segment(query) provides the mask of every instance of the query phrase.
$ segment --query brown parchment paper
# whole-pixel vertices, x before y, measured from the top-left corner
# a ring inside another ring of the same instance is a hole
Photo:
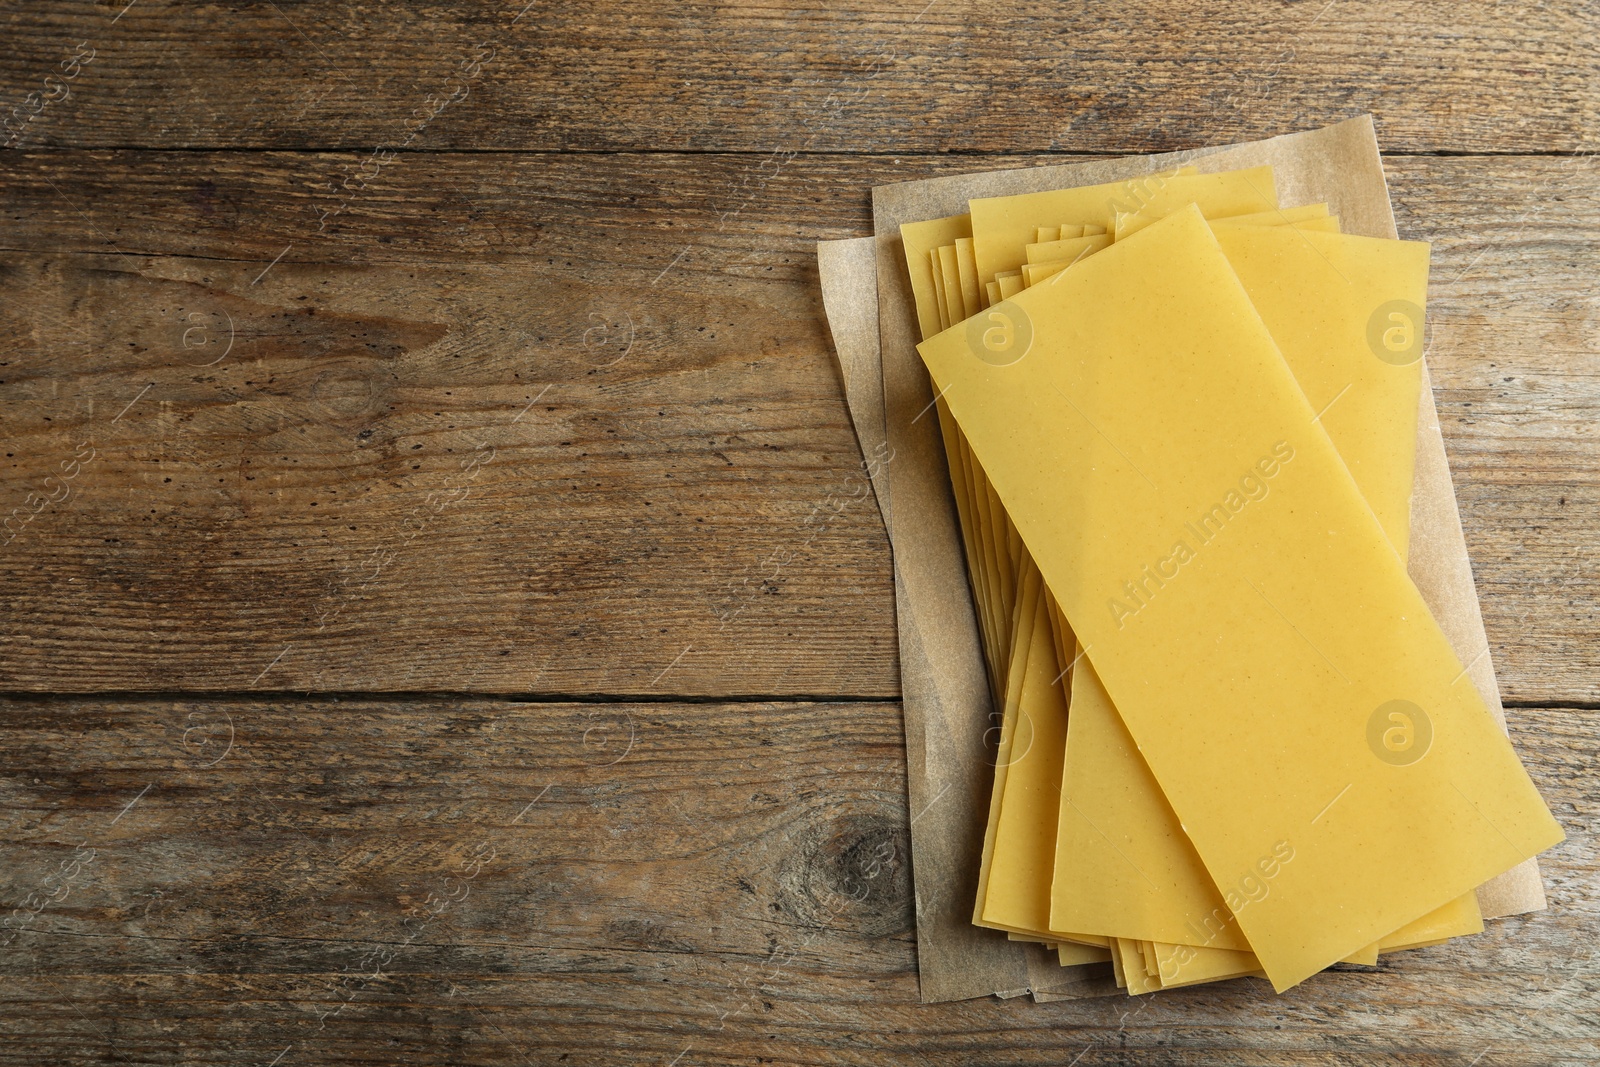
[[[954,756],[938,749],[935,768],[928,767],[922,725],[931,717],[924,713],[943,698],[983,701],[985,716],[989,705],[982,664],[974,644],[954,650],[968,684],[958,687],[935,675],[918,629],[908,629],[902,616],[899,624],[903,690],[915,692],[910,702],[919,712],[905,716],[909,780],[913,781],[911,812],[913,878],[917,894],[919,972],[924,1001],[961,999],[989,994],[1009,997],[1031,992],[1040,1000],[1118,994],[1107,967],[1092,965],[1063,968],[1042,946],[1013,942],[970,924],[971,903],[976,891],[975,849],[981,849],[983,823],[972,823],[971,811],[987,807],[988,778],[925,789],[921,785],[974,758],[984,759],[983,728],[960,740],[962,751]],[[884,418],[884,380],[880,362],[877,239],[870,237],[818,243],[819,274],[825,311],[833,337],[847,403],[864,457],[885,456],[887,461],[873,466],[873,486],[893,541],[892,485],[902,453],[889,450]],[[927,484],[929,476],[945,477],[941,443],[935,434],[930,444],[940,449],[937,468],[928,464],[925,452],[917,453],[923,476],[904,492],[949,493],[944,483]],[[964,973],[975,961],[982,969],[981,988],[974,992]],[[908,504],[914,525],[931,505],[920,496]],[[976,640],[970,600],[962,596],[960,609],[967,613],[966,625]],[[944,636],[959,638],[962,631],[955,627]],[[924,937],[921,931],[938,929],[939,936]],[[933,423],[935,413],[912,423]],[[948,558],[935,558],[936,565],[950,566]],[[965,571],[956,571],[964,591]]]
[[[871,464],[871,457],[888,457],[884,425],[874,238],[868,237],[817,243],[819,275],[824,307],[838,361],[847,405],[886,528],[891,519],[886,464]]]
[[[1124,180],[1191,162],[1205,173],[1271,163],[1283,204],[1326,201],[1346,232],[1390,239],[1397,236],[1371,117],[1362,116],[1322,129],[1220,148],[954,176],[879,187],[873,190],[875,238],[819,245],[826,311],[836,338],[845,335],[857,376],[875,355],[882,371],[879,393],[862,384],[856,392],[872,397],[860,415],[846,392],[859,432],[862,419],[879,419],[892,458],[883,479],[894,486],[884,510],[894,556],[917,908],[919,974],[925,1003],[1032,990],[1039,999],[1101,994],[1100,978],[1040,962],[1041,950],[973,926],[970,917],[993,766],[983,739],[991,711],[952,497],[926,373],[915,350],[917,332],[897,229],[903,223],[964,213],[968,199]],[[1497,721],[1505,723],[1426,367],[1421,398],[1409,572]],[[1546,906],[1536,861],[1531,859],[1478,890],[1486,919],[1537,910]],[[861,339],[875,317],[879,334],[876,353]],[[871,240],[876,279],[866,277],[865,242]]]

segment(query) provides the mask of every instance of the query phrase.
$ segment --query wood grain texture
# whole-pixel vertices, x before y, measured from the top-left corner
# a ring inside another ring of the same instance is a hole
[[[1600,378],[1600,188],[1592,0],[1516,6],[1354,2],[1102,6],[1016,2],[511,5],[19,0],[0,12],[0,284],[0,722],[0,1065],[597,1064],[1211,1065],[1539,1067],[1600,1061],[1595,981],[1596,751]],[[867,190],[876,183],[1090,155],[1204,146],[1317,126],[1366,110],[1376,114],[1402,234],[1435,242],[1429,360],[1513,738],[1570,839],[1541,860],[1553,908],[1459,943],[1324,975],[1282,997],[1242,981],[1126,1001],[919,1003],[890,563],[821,322],[812,242],[869,232]]]
[[[1464,177],[1474,163],[1459,159],[1436,167],[1419,160],[1386,160],[1401,235],[1432,242],[1428,352],[1444,434],[1493,656],[1507,700],[1600,700],[1600,651],[1595,642],[1600,575],[1587,548],[1600,530],[1600,292],[1593,283],[1600,242],[1600,169],[1589,159],[1542,161],[1447,188],[1432,178],[1441,171]],[[1517,236],[1505,242],[1492,236],[1502,230]]]
[[[362,165],[354,155],[53,152],[17,155],[0,191],[13,210],[0,262],[18,299],[6,304],[0,411],[9,468],[0,513],[43,507],[0,555],[0,587],[12,609],[0,623],[0,689],[436,690],[523,693],[893,696],[898,690],[888,549],[860,468],[816,296],[812,241],[864,232],[870,185],[973,168],[970,158],[801,156],[774,168],[741,156],[406,155],[346,200],[330,201],[322,182]],[[1600,700],[1592,546],[1600,535],[1600,298],[1591,282],[1600,240],[1600,172],[1588,158],[1406,158],[1387,161],[1402,233],[1434,242],[1431,364],[1494,656],[1509,702]],[[90,437],[97,454],[73,483],[45,482]],[[1030,165],[1037,157],[1004,157],[981,165]],[[319,212],[346,205],[320,232]],[[229,321],[235,347],[218,361]]]
[[[8,7],[0,89],[20,143],[75,146],[336,148],[402,144],[425,148],[776,151],[1154,151],[1252,139],[1374,112],[1384,146],[1392,151],[1566,152],[1595,148],[1597,99],[1592,53],[1593,3],[1575,0],[1530,5],[1274,2],[1121,5],[905,0],[798,7],[774,2],[680,5],[624,0],[599,5],[435,3],[423,6],[272,2],[179,4],[150,0],[73,5],[29,0]],[[93,58],[64,67],[83,45]]]
[[[97,253],[79,257],[54,235],[55,254],[6,256],[7,280],[29,299],[12,306],[5,385],[9,508],[23,507],[3,562],[15,606],[5,622],[0,687],[73,689],[238,688],[596,693],[894,695],[898,690],[887,545],[842,402],[808,261],[799,239],[763,240],[778,221],[766,210],[708,238],[695,227],[740,169],[732,160],[689,192],[626,162],[540,159],[493,176],[465,157],[410,170],[406,184],[363,199],[321,236],[295,187],[338,161],[301,158],[205,157],[190,178],[106,213],[54,156],[42,159],[37,188]],[[86,440],[97,450],[76,481],[63,483],[58,468]],[[698,237],[712,244],[718,278],[685,243]],[[498,204],[477,198],[485,182],[505,182]],[[23,207],[30,231],[50,215]]]
[[[1553,910],[1492,925],[1483,936],[1324,975],[1279,998],[1253,980],[1175,991],[1138,1001],[917,1003],[901,726],[894,704],[514,704],[480,701],[121,702],[21,698],[0,704],[0,795],[6,815],[0,867],[0,1063],[265,1064],[287,1049],[281,1063],[668,1064],[1061,1064],[1226,1064],[1538,1065],[1593,1062],[1600,1050],[1593,1027],[1596,824],[1595,713],[1566,709],[1511,712],[1516,740],[1570,839],[1544,858]]]

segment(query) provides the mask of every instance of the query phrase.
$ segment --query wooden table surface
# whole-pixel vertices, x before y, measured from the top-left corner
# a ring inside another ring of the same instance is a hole
[[[1273,2],[1105,5],[905,0],[832,4],[365,3],[13,0],[4,7],[0,395],[6,468],[0,487],[0,1065],[111,1064],[1266,1064],[1538,1065],[1600,1062],[1597,902],[1600,471],[1600,195],[1596,4]],[[871,185],[946,173],[1227,143],[1374,112],[1402,235],[1434,242],[1430,362],[1484,611],[1515,741],[1569,838],[1543,862],[1552,907],[1463,942],[1326,974],[1278,998],[1254,981],[1080,1003],[918,1003],[890,554],[871,500],[833,509],[859,461],[821,313],[812,242],[868,233]]]

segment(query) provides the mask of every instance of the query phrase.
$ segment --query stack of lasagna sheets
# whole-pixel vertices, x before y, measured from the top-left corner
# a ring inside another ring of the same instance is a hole
[[[1204,173],[1183,165],[1128,181],[970,200],[963,214],[900,225],[899,234],[949,477],[993,708],[991,789],[970,921],[1055,951],[1062,967],[1109,960],[1118,986],[1134,994],[1253,974],[1282,991],[1337,962],[1358,962],[1479,932],[1484,922],[1474,890],[1562,839],[1560,831],[1407,570],[1429,257],[1426,243],[1345,234],[1327,202],[1282,203],[1270,165]]]

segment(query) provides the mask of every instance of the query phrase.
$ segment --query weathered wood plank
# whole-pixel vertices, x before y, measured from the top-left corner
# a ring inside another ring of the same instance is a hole
[[[75,5],[29,0],[8,7],[0,92],[19,143],[82,146],[352,148],[402,144],[425,148],[793,151],[1151,151],[1257,138],[1372,111],[1390,150],[1517,152],[1593,150],[1597,131],[1591,5],[1578,0],[1529,5],[1248,2],[1175,6],[1145,1],[1107,12],[1095,5],[855,0],[807,9],[771,2],[683,7],[631,0],[600,5],[510,4],[492,10],[457,0],[423,7],[306,3]]]
[[[1542,160],[1505,168],[1480,160],[1386,160],[1401,234],[1433,242],[1428,359],[1490,642],[1504,694],[1512,700],[1600,700],[1600,648],[1595,641],[1600,578],[1589,549],[1600,537],[1600,294],[1594,282],[1600,251],[1600,168],[1590,159]]]
[[[1596,842],[1595,712],[1512,710],[1514,738],[1570,838],[1544,860],[1553,908],[1451,946],[1387,957],[1376,973],[1353,968],[1322,976],[1280,998],[1256,981],[1076,1004],[981,1001],[929,1007],[916,1003],[900,718],[894,704],[510,704],[478,701],[124,702],[21,699],[0,705],[0,902],[0,1063],[267,1064],[287,1049],[280,1063],[752,1063],[1042,1063],[1239,1064],[1528,1065],[1591,1062],[1600,1050],[1592,1020]]]
[[[16,689],[436,689],[492,692],[891,696],[898,691],[887,544],[865,486],[820,317],[810,242],[864,232],[869,185],[973,167],[973,159],[799,157],[776,169],[735,156],[408,155],[387,168],[319,232],[320,181],[361,165],[354,155],[51,152],[16,156],[0,187],[10,211],[2,259],[15,300],[2,307],[0,416],[9,454],[0,518],[62,490],[51,476],[93,429],[96,452],[62,504],[47,504],[0,556],[0,686]],[[1431,361],[1494,654],[1507,700],[1588,701],[1600,698],[1600,651],[1591,639],[1600,580],[1588,557],[1600,529],[1600,304],[1590,267],[1600,242],[1600,173],[1584,159],[1411,158],[1388,161],[1403,233],[1435,242]],[[1032,165],[1038,157],[1005,157],[982,165]],[[236,347],[218,361],[229,320]]]
[[[2,413],[8,445],[5,511],[13,509],[0,580],[12,606],[0,628],[0,688],[92,689],[221,688],[621,693],[894,695],[898,690],[887,547],[844,408],[808,260],[793,237],[772,247],[773,213],[751,212],[715,246],[719,270],[734,250],[747,264],[713,278],[674,217],[705,215],[626,163],[540,160],[536,190],[508,186],[499,206],[413,185],[381,195],[389,217],[371,244],[347,231],[321,238],[295,194],[277,203],[231,183],[260,168],[249,157],[205,160],[201,190],[155,197],[192,224],[220,226],[182,258],[163,255],[166,238],[112,220],[145,213],[128,200],[104,213],[48,159],[34,176],[67,224],[136,254],[4,256],[7,282],[28,297],[12,306]],[[421,220],[444,194],[451,222],[415,228],[392,213]],[[49,216],[19,205],[29,242],[50,230]],[[387,246],[391,232],[455,253]],[[292,159],[266,186],[323,164]],[[510,243],[479,259],[471,245],[486,238]],[[263,255],[263,224],[288,235]],[[643,226],[625,201],[653,199]],[[696,195],[722,192],[720,175]]]

